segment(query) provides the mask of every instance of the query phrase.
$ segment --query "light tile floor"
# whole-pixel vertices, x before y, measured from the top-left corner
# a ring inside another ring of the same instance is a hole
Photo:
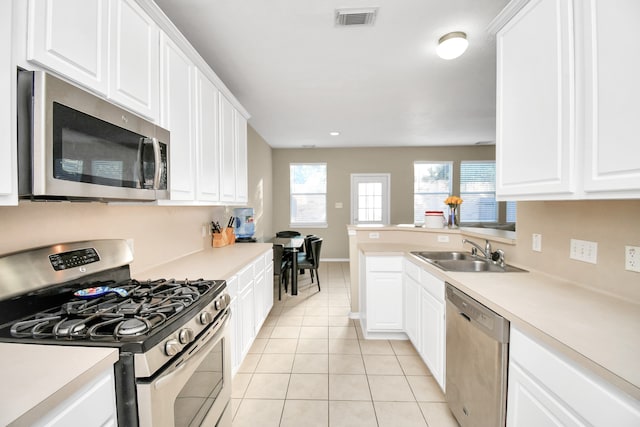
[[[458,427],[444,400],[444,395],[409,341],[363,340],[359,324],[348,318],[350,307],[348,263],[322,263],[320,270],[322,290],[311,284],[308,272],[299,276],[299,292],[297,296],[286,295],[278,302],[276,287],[274,306],[233,381],[232,397],[233,427],[303,426],[343,427],[375,426],[410,427]]]

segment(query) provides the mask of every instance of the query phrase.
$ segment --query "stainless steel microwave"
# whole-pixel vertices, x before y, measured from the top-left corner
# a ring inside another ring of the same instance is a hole
[[[18,76],[18,176],[20,197],[36,200],[134,200],[149,201],[169,198],[168,164],[170,135],[168,131],[88,92],[42,71],[20,71]]]

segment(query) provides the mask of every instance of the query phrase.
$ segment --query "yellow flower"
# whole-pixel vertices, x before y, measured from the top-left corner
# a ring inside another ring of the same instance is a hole
[[[450,207],[453,208],[458,206],[463,203],[463,201],[460,197],[456,196],[450,196],[443,202],[446,204]]]

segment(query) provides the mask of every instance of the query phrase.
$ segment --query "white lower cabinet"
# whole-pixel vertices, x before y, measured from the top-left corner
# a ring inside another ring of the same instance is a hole
[[[367,338],[370,332],[378,333],[403,333],[403,279],[402,270],[403,256],[365,256],[366,265],[365,282],[366,290],[364,294],[365,306],[365,313],[363,331]],[[382,339],[385,335],[377,335]]]
[[[404,262],[404,305],[403,309],[404,315],[404,329],[409,339],[417,350],[420,348],[421,329],[420,324],[420,285],[419,283],[420,271],[419,267],[405,259]]]
[[[584,426],[606,426],[629,427],[640,425],[640,402],[632,398],[593,374],[578,367],[564,356],[531,338],[511,325],[507,412],[507,427]]]
[[[420,273],[421,278],[420,283],[420,336],[418,348],[419,353],[443,391],[445,390],[445,355],[446,347],[445,343],[446,331],[445,312],[444,289],[444,282],[422,269]]]
[[[111,427],[118,426],[115,395],[115,386],[113,368],[109,368],[50,411],[50,412],[31,426],[38,427],[94,426]]]
[[[232,356],[233,360],[232,369],[234,374],[247,354],[273,305],[273,282],[272,251],[270,250],[246,266],[231,278],[227,280],[231,301],[232,316],[231,321]],[[234,298],[232,291],[236,287],[233,281],[237,281],[237,297]],[[267,260],[271,264],[266,264]]]

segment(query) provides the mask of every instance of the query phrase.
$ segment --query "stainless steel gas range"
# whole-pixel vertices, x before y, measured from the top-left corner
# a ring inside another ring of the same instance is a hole
[[[119,360],[115,366],[116,397],[119,426],[231,426],[229,405],[231,390],[230,345],[227,325],[230,314],[226,282],[222,280],[186,280],[160,279],[141,281],[131,279],[129,265],[134,258],[125,240],[96,240],[47,246],[0,257],[0,342],[32,343],[46,345],[98,346],[119,348]]]

